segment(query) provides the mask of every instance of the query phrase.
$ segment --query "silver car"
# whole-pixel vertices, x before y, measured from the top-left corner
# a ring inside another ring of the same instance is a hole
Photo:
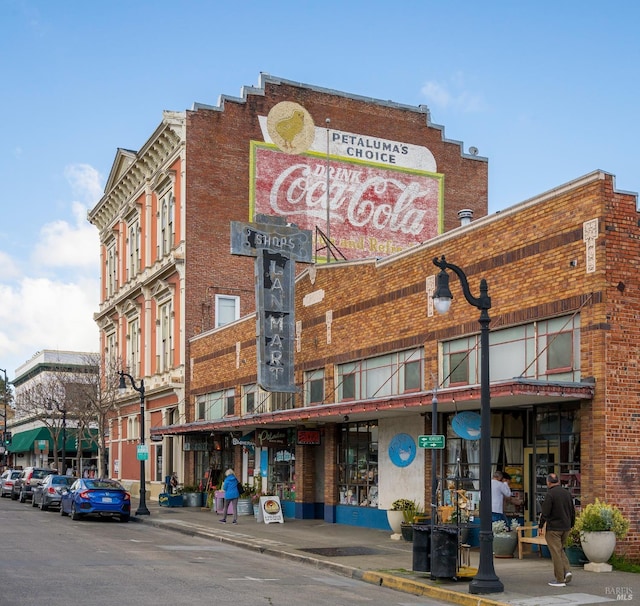
[[[35,507],[39,506],[42,511],[45,511],[51,507],[59,507],[61,499],[61,491],[69,487],[75,480],[74,476],[54,475],[47,476],[33,488],[32,506]]]
[[[10,497],[12,492],[15,480],[20,476],[21,470],[6,469],[0,476],[0,497]]]

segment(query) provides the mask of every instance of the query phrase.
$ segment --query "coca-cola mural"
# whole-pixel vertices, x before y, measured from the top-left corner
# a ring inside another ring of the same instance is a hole
[[[386,256],[427,240],[438,234],[441,219],[442,175],[435,172],[435,161],[430,151],[424,147],[334,130],[315,127],[309,114],[301,106],[291,103],[282,103],[277,106],[280,115],[290,114],[300,125],[300,138],[290,137],[286,145],[278,145],[277,129],[266,127],[270,118],[260,120],[265,142],[251,142],[252,178],[252,217],[258,214],[286,216],[289,221],[315,233],[315,226],[330,235],[331,241],[349,259]],[[302,152],[295,148],[296,141],[302,139],[303,127],[306,138],[313,141]],[[327,230],[327,186],[329,190],[330,226]]]

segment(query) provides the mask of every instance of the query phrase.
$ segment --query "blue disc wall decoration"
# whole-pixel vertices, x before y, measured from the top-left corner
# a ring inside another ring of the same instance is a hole
[[[480,439],[481,431],[480,427],[481,423],[481,417],[478,413],[470,411],[464,411],[455,415],[452,420],[452,429],[458,436],[468,440],[476,440]]]
[[[411,464],[415,457],[417,448],[415,440],[409,434],[403,433],[395,435],[391,440],[388,449],[389,458],[393,464],[399,467],[405,467]]]

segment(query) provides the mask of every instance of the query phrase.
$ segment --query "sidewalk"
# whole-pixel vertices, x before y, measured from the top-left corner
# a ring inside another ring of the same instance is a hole
[[[523,560],[494,558],[494,569],[505,589],[501,594],[473,595],[469,593],[469,579],[445,579],[431,580],[429,573],[413,572],[413,547],[411,543],[392,540],[390,532],[338,524],[329,524],[321,520],[286,520],[284,524],[258,524],[252,516],[239,516],[237,525],[221,523],[217,514],[207,509],[192,507],[165,508],[152,501],[147,503],[151,516],[132,516],[132,520],[171,530],[224,542],[269,555],[307,563],[321,569],[412,594],[462,605],[493,605],[508,604],[515,606],[602,604],[611,602],[640,600],[640,575],[620,572],[603,573],[585,572],[582,567],[573,567],[573,581],[566,588],[553,588],[546,583],[553,578],[551,560],[527,554]],[[471,568],[478,568],[478,548],[471,550]],[[138,501],[132,498],[132,512],[136,512]]]

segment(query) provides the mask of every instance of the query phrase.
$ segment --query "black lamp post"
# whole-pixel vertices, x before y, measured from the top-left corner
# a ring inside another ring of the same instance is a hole
[[[446,270],[451,269],[459,278],[465,298],[469,304],[480,310],[479,322],[481,327],[480,339],[481,361],[481,371],[480,375],[481,391],[480,484],[480,530],[479,534],[480,546],[478,574],[470,581],[469,590],[472,594],[500,593],[504,591],[504,586],[495,573],[493,559],[493,544],[491,498],[491,446],[490,415],[489,334],[490,317],[488,311],[491,307],[486,280],[482,279],[480,285],[480,296],[476,298],[471,293],[466,275],[460,267],[446,262],[444,254],[440,259],[436,258],[432,262],[441,270],[437,277],[436,289],[433,296],[434,305],[439,313],[444,314],[449,310],[453,296],[449,288],[449,276]]]
[[[141,377],[139,387],[136,383],[133,377],[129,374],[119,370],[120,379],[119,384],[119,390],[121,395],[126,389],[125,377],[128,377],[134,390],[138,391],[140,395],[140,414],[141,418],[140,425],[141,433],[140,442],[143,447],[145,444],[145,424],[144,420],[145,394],[144,380]],[[136,516],[151,515],[146,503],[146,488],[145,465],[145,460],[140,458],[140,495],[139,506],[135,514]]]
[[[62,414],[62,466],[61,464],[62,469],[57,472],[63,475],[66,475],[66,469],[67,471],[66,462],[66,417],[67,413],[66,409],[66,405],[62,405],[62,409],[57,401],[51,401],[52,404],[54,404],[58,412]],[[57,449],[56,454],[57,456]]]
[[[7,385],[7,373],[6,369],[0,369],[0,370],[4,375],[4,391],[3,395],[4,409],[4,413],[3,417],[4,421],[4,426],[2,439],[3,451],[3,466],[7,465],[7,403],[8,394]]]

